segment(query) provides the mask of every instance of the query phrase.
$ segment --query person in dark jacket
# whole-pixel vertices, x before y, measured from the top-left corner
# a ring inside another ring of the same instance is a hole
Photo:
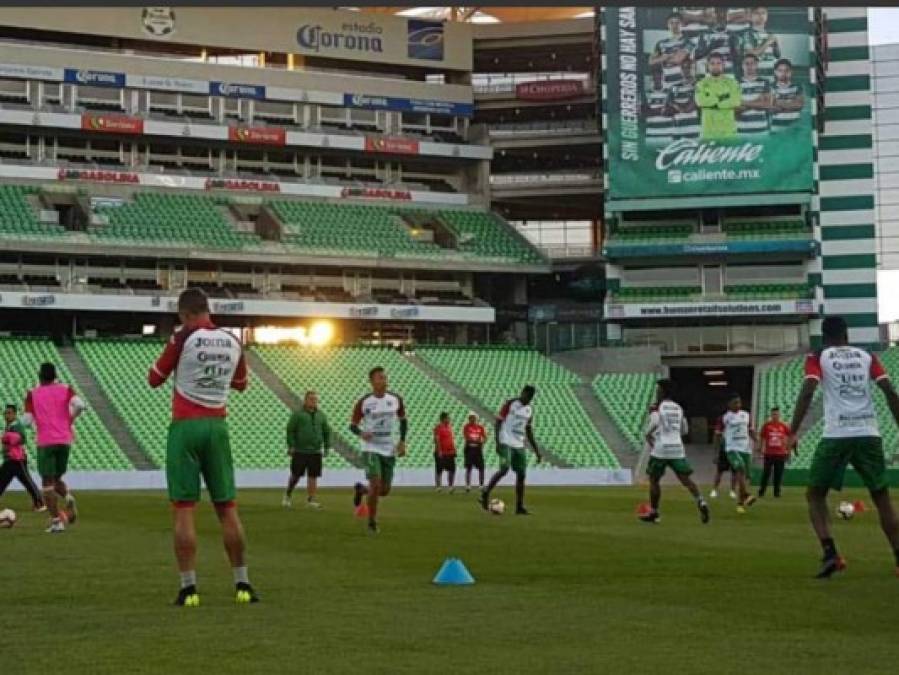
[[[291,497],[294,489],[302,476],[307,475],[307,508],[321,509],[321,505],[316,499],[317,483],[322,474],[322,463],[324,454],[328,452],[331,439],[331,430],[326,416],[318,407],[318,394],[311,390],[305,393],[303,407],[291,414],[286,430],[288,453],[291,458],[290,475],[286,491],[281,504],[287,509],[292,506]]]

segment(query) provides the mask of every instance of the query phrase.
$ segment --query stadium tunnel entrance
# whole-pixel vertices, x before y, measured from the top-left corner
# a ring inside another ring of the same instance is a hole
[[[725,411],[728,400],[732,394],[737,393],[742,397],[744,408],[751,409],[753,390],[753,366],[705,366],[703,367],[671,367],[669,376],[677,386],[677,400],[683,407],[690,426],[689,442],[693,444],[707,444],[711,442],[715,423],[718,417]]]

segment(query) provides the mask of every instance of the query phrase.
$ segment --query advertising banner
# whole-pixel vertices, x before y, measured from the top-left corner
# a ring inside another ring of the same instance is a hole
[[[255,144],[276,145],[285,146],[286,134],[285,129],[274,127],[258,127],[230,126],[228,129],[228,141]]]
[[[140,184],[140,179],[137,173],[121,171],[65,168],[59,168],[57,175],[57,179],[61,181],[68,180],[136,184]]]
[[[812,91],[810,85],[810,24],[807,7],[702,8],[646,7],[605,7],[606,59],[604,78],[607,89],[610,197],[616,199],[808,191],[812,190]]]
[[[125,84],[126,78],[124,73],[93,70],[83,70],[67,68],[64,71],[63,81],[72,84],[88,86],[118,88],[124,88]]]
[[[417,99],[387,96],[376,96],[354,93],[345,93],[343,106],[367,109],[378,109],[398,111],[439,114],[451,116],[468,117],[474,116],[474,104],[426,99]]]
[[[724,301],[697,302],[693,303],[611,303],[607,305],[606,316],[610,319],[650,319],[667,318],[741,316],[793,315],[816,315],[814,300],[809,299],[794,300]]]
[[[747,254],[783,253],[816,255],[818,251],[818,243],[808,237],[802,238],[778,240],[732,241],[707,243],[657,244],[617,243],[613,240],[605,245],[604,254],[615,258],[634,257],[652,257],[678,255],[693,256],[713,256]]]
[[[149,75],[134,75],[126,74],[126,85],[130,87],[165,91],[180,92],[205,95],[209,94],[211,84],[207,81],[176,77]]]
[[[561,80],[546,80],[517,83],[515,90],[516,98],[526,101],[547,101],[564,100],[579,97],[585,93],[584,84],[581,80]]]
[[[395,137],[366,137],[365,142],[365,152],[393,154],[414,155],[419,154],[420,149],[419,142],[415,139]]]
[[[280,184],[276,182],[247,179],[230,179],[208,178],[205,183],[205,190],[212,190],[247,191],[256,192],[280,192]]]
[[[209,83],[209,95],[214,96],[221,96],[231,98],[240,98],[262,100],[266,100],[266,88],[264,85],[242,84],[217,81],[213,81]]]
[[[413,197],[411,192],[407,190],[380,188],[360,187],[346,187],[341,189],[340,198],[365,199],[373,199],[397,201],[412,201]]]
[[[98,114],[92,113],[83,113],[81,117],[81,126],[82,130],[108,133],[142,135],[144,128],[142,119],[121,115]]]

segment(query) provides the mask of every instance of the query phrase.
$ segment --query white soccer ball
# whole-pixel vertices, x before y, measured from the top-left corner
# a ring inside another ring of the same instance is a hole
[[[849,502],[843,501],[839,505],[837,510],[838,514],[842,519],[847,520],[851,519],[854,515],[855,511],[855,508],[853,504]]]
[[[14,526],[17,520],[17,514],[11,509],[8,508],[0,510],[0,528],[8,529]]]
[[[505,510],[505,504],[502,500],[498,499],[492,499],[489,504],[489,511],[495,515],[502,515]]]

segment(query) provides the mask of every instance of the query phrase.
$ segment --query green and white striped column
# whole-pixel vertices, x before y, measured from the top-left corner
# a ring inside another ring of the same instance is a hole
[[[871,67],[868,40],[866,8],[828,8],[824,9],[827,17],[829,60],[826,72],[824,115],[824,131],[817,139],[817,193],[813,198],[812,207],[819,214],[822,255],[821,268],[825,315],[844,315],[850,327],[850,340],[856,344],[871,346],[879,341],[877,305],[875,216],[872,143]],[[810,326],[813,344],[820,339],[820,320]]]

